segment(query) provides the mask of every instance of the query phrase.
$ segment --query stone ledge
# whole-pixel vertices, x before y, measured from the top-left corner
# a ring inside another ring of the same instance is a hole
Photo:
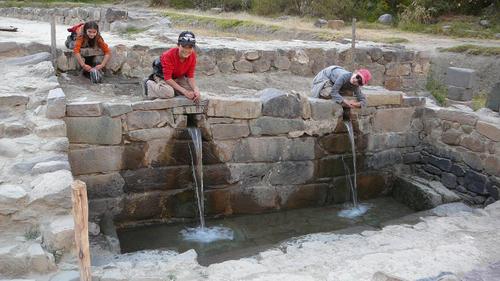
[[[68,103],[66,106],[66,116],[75,117],[79,117],[81,116],[86,117],[90,117],[101,116],[103,112],[103,106],[101,102],[71,102],[73,103]]]
[[[241,98],[219,97],[211,97],[208,103],[207,116],[212,117],[224,117],[244,119],[253,119],[258,117],[261,115],[262,105],[260,99],[254,98]]]
[[[476,125],[476,130],[481,134],[496,142],[500,142],[500,124],[495,124],[489,123],[482,121],[478,121]]]

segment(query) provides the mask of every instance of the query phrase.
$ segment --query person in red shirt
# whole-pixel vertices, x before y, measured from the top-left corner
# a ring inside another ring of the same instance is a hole
[[[100,34],[98,24],[94,21],[90,21],[75,27],[76,27],[76,39],[73,44],[73,52],[78,63],[84,71],[84,76],[89,76],[94,83],[100,82],[102,77],[102,70],[110,59],[111,57],[111,51]],[[91,56],[83,57],[80,53],[81,48],[99,48],[104,52],[104,58],[100,62],[96,56]]]
[[[189,31],[184,31],[179,35],[177,47],[169,50],[165,52],[153,62],[153,67],[154,73],[142,82],[144,96],[148,99],[165,98],[171,98],[176,95],[183,95],[187,98],[192,100],[197,103],[200,98],[200,92],[195,80],[195,72],[197,57],[194,49],[196,42],[195,35]]]

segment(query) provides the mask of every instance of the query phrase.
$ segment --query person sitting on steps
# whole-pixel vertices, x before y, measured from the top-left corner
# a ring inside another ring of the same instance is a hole
[[[98,24],[94,21],[90,21],[83,24],[78,24],[67,30],[73,33],[67,37],[66,45],[68,48],[72,48],[78,63],[82,68],[85,76],[90,78],[93,83],[100,83],[102,80],[102,70],[111,58],[111,51],[100,34]],[[100,62],[97,56],[90,56],[82,57],[80,52],[82,48],[100,48],[104,54],[104,58]]]
[[[167,98],[171,98],[176,95],[183,95],[187,98],[195,102],[199,102],[200,98],[200,91],[196,84],[195,77],[195,71],[197,60],[196,52],[194,50],[196,43],[195,35],[189,31],[184,31],[179,34],[177,46],[166,51],[158,58],[153,63],[153,73],[146,79],[142,82],[143,94],[146,99]]]
[[[313,97],[327,99],[333,99],[336,103],[340,104],[345,108],[360,108],[366,106],[366,97],[361,91],[360,87],[368,84],[372,77],[370,71],[366,69],[360,69],[352,73],[339,66],[332,65],[322,70],[314,77],[311,91]],[[358,100],[356,101],[344,99],[342,96],[347,94],[351,90]]]

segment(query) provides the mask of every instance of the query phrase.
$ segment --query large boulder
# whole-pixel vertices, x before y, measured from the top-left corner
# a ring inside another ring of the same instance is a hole
[[[390,14],[385,14],[381,15],[378,19],[378,22],[384,24],[389,25],[393,23],[394,19],[394,17]]]
[[[61,170],[54,172],[40,175],[31,182],[32,189],[29,195],[29,204],[40,201],[53,206],[60,206],[68,208],[71,206],[71,184],[73,180],[71,172],[67,170]]]
[[[262,113],[264,116],[268,116],[288,118],[296,118],[302,116],[302,107],[301,103],[296,95],[291,94],[272,88],[268,88],[260,91],[260,97],[262,104]]]

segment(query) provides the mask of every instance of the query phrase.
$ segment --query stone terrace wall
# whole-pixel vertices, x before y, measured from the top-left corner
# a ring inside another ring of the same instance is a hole
[[[50,22],[53,15],[57,24],[65,24],[69,26],[82,22],[91,21],[91,20],[99,22],[102,31],[106,31],[110,30],[110,24],[116,21],[126,19],[128,14],[127,11],[117,10],[109,8],[79,7],[75,8],[41,8],[25,7],[23,8],[14,7],[0,8],[0,13],[2,16],[19,18],[23,19]]]
[[[500,183],[500,125],[499,118],[487,118],[479,116],[472,112],[466,112],[450,109],[426,107],[422,113],[424,141],[426,145],[420,153],[416,153],[404,159],[405,163],[411,164],[415,173],[425,178],[439,181],[449,189],[453,190],[466,201],[475,204],[483,204],[487,205],[499,199]]]
[[[255,213],[271,210],[315,206],[335,202],[345,202],[349,197],[342,157],[350,155],[350,146],[344,125],[339,120],[343,109],[330,101],[309,98],[272,89],[266,89],[256,98],[236,98],[208,97],[206,110],[180,97],[167,100],[142,101],[129,104],[71,103],[66,105],[66,123],[71,146],[69,156],[73,174],[87,183],[92,217],[96,219],[104,214],[111,214],[117,222],[149,220],[164,220],[195,216],[193,186],[188,146],[191,141],[186,132],[187,116],[192,115],[203,132],[203,159],[208,215]],[[408,141],[403,145],[413,152],[418,143],[410,133],[412,116],[416,106],[422,106],[422,99],[403,97],[400,92],[379,91],[369,95],[369,108],[352,114],[357,137],[360,199],[377,197],[390,189],[390,173],[371,172],[376,168],[368,155],[377,148],[369,131],[381,129],[380,134],[393,131],[394,135]],[[391,112],[397,109],[409,114],[406,126],[381,126],[379,110]],[[346,157],[345,162],[350,163],[352,157]]]
[[[312,76],[316,74],[322,69],[330,65],[338,65],[347,66],[351,65],[353,55],[351,49],[324,49],[320,48],[298,49],[252,50],[241,50],[225,48],[202,48],[197,50],[198,56],[197,75],[215,75],[219,73],[262,73],[276,71],[286,71],[299,76]],[[429,57],[423,52],[418,52],[394,48],[362,47],[355,50],[355,55],[357,67],[369,68],[373,75],[372,85],[381,85],[390,90],[414,90],[424,87],[430,63]],[[112,58],[108,66],[110,72],[116,74],[120,73],[129,77],[145,77],[152,72],[151,65],[154,59],[168,49],[162,48],[152,48],[140,46],[127,47],[123,45],[117,45],[112,48]],[[60,53],[57,62],[58,68],[62,71],[76,70],[79,66],[69,50]]]

